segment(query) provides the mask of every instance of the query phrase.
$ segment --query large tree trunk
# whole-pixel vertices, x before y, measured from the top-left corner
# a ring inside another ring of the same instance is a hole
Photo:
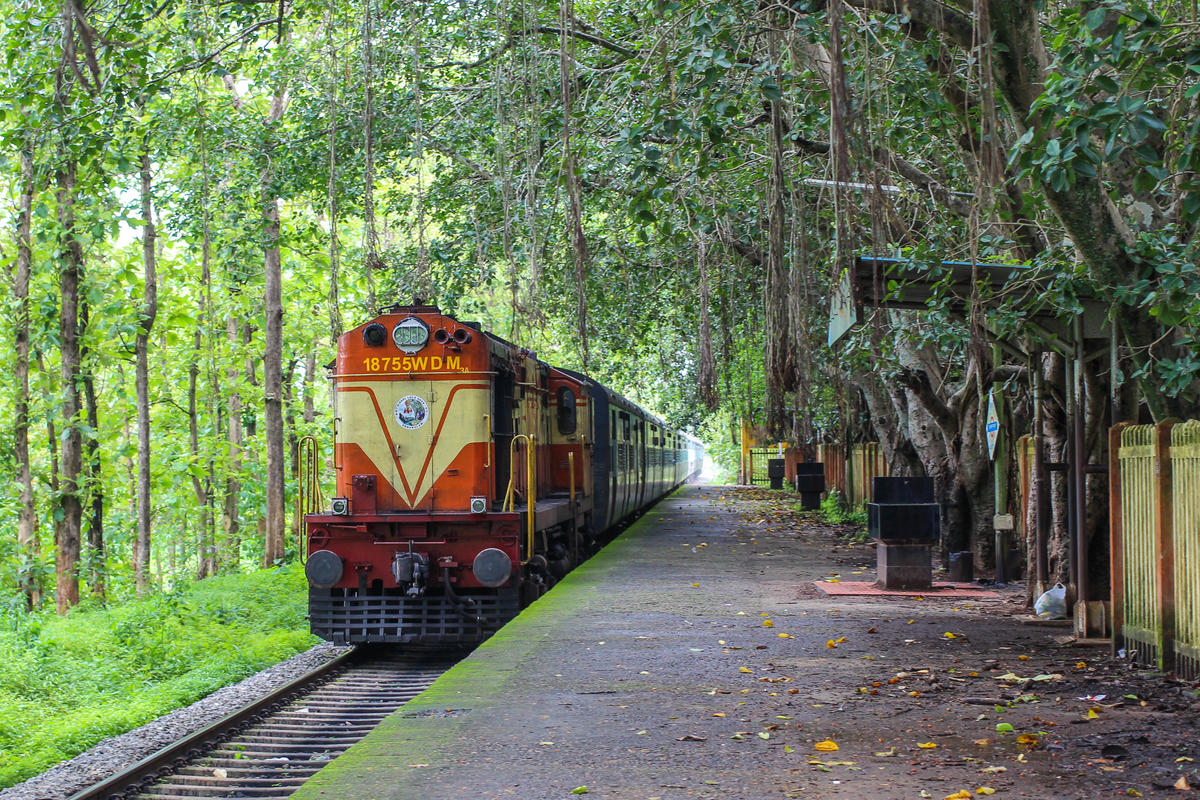
[[[84,405],[89,433],[83,440],[83,462],[86,469],[86,483],[89,500],[88,541],[88,553],[87,562],[91,592],[102,603],[106,598],[106,578],[107,570],[104,534],[104,519],[105,497],[102,476],[102,465],[99,444],[99,431],[98,408],[93,371],[94,359],[88,358],[88,367],[83,372]],[[87,330],[89,323],[89,306],[85,299],[80,302],[81,330]]]
[[[17,542],[22,563],[18,581],[28,609],[32,611],[41,601],[41,589],[35,566],[40,557],[40,544],[37,534],[29,444],[30,387],[29,380],[30,349],[29,338],[30,319],[29,294],[31,275],[31,226],[34,180],[32,155],[28,146],[21,151],[21,177],[16,244],[17,249],[13,293],[16,304],[15,332],[17,393],[14,411],[14,454],[20,491],[17,527]]]
[[[148,342],[157,312],[157,285],[151,173],[151,162],[148,153],[141,155],[141,209],[143,220],[143,260],[145,275],[144,297],[139,328],[135,338],[138,454],[137,489],[137,538],[135,568],[137,591],[143,595],[149,587],[150,548],[151,540],[150,477],[150,430],[148,374]]]
[[[281,254],[279,246],[280,227],[279,204],[273,188],[273,169],[269,166],[262,174],[265,278],[264,297],[265,326],[264,349],[264,417],[266,440],[267,483],[266,488],[266,512],[263,561],[266,566],[283,560],[286,524],[284,433],[283,417],[282,344],[283,315],[282,298]],[[269,124],[274,125],[282,117],[284,104],[281,92],[273,100]]]
[[[82,513],[80,485],[82,437],[77,418],[81,405],[79,393],[80,355],[79,295],[83,262],[82,248],[76,236],[75,215],[76,161],[64,149],[56,176],[57,190],[57,213],[60,232],[60,293],[61,297],[60,330],[63,436],[61,442],[61,481],[57,499],[58,512],[55,516],[56,564],[56,609],[60,615],[80,602],[77,570],[81,549],[81,523]]]
[[[236,366],[231,366],[226,369],[226,378],[230,387],[228,402],[228,427],[227,431],[228,461],[224,491],[222,524],[224,531],[226,554],[224,561],[232,561],[235,567],[240,559],[240,501],[243,437],[243,401],[240,388],[241,372]],[[232,352],[236,353],[239,347],[240,321],[231,315],[227,320],[226,337]],[[232,365],[238,364],[236,356],[230,359]]]
[[[193,491],[200,514],[197,536],[198,563],[197,568],[197,578],[202,579],[216,573],[215,556],[215,545],[212,539],[210,497],[211,479],[201,480],[196,469],[189,470]],[[202,459],[199,444],[197,389],[199,373],[199,362],[202,346],[202,334],[199,325],[194,335],[193,359],[188,371],[188,420],[190,453],[193,464],[199,466]]]

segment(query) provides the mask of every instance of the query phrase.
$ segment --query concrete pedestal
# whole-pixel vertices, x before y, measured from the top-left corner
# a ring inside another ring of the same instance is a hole
[[[877,584],[887,590],[928,590],[932,588],[932,545],[927,543],[915,543],[879,541],[877,548]]]

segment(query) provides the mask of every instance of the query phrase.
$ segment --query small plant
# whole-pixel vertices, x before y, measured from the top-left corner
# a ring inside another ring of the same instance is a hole
[[[842,524],[849,521],[849,515],[846,510],[846,504],[844,498],[837,488],[829,491],[820,503],[819,512],[823,521],[832,525]]]
[[[867,519],[865,505],[852,510],[848,509],[844,496],[836,489],[831,489],[823,499],[820,506],[820,514],[823,521],[831,525],[842,525],[847,524],[856,526],[856,530],[844,535],[850,540],[857,543],[863,543],[869,539],[866,529]]]

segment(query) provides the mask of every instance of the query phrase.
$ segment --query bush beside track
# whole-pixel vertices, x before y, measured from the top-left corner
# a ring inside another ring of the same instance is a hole
[[[318,641],[308,632],[305,616],[306,593],[302,568],[296,564],[245,575],[220,576],[113,608],[79,610],[61,619],[49,613],[25,616],[0,630],[0,787],[9,787],[89,748],[108,737],[123,733],[310,647]]]

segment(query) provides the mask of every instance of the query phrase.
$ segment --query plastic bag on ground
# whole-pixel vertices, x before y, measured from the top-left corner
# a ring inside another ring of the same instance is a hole
[[[1034,605],[1034,611],[1037,616],[1044,619],[1067,619],[1066,587],[1058,582],[1054,586],[1044,592],[1039,596]]]

